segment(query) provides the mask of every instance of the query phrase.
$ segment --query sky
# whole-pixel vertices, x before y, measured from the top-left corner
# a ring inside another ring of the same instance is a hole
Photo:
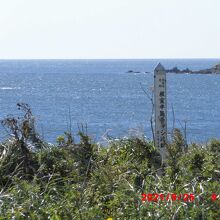
[[[0,59],[136,59],[159,58],[220,58],[220,0],[0,0]]]

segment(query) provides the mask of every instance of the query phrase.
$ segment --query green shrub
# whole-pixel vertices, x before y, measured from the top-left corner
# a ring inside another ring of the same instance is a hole
[[[198,219],[218,220],[220,215],[220,200],[218,196],[214,202],[212,194],[220,195],[220,153],[219,149],[220,141],[212,139],[207,145],[190,144],[186,150],[184,140],[179,130],[174,131],[173,140],[167,146],[168,153],[166,162],[162,165],[160,154],[151,141],[147,141],[144,137],[113,140],[105,147],[93,142],[82,127],[79,134],[80,140],[78,144],[74,142],[71,134],[65,138],[59,138],[58,145],[47,145],[43,142],[39,142],[40,146],[33,150],[26,145],[27,151],[21,151],[20,140],[12,139],[0,144],[0,219],[50,219],[57,220],[61,219],[100,220],[111,218],[114,220],[119,219],[165,219]],[[162,193],[166,195],[174,193],[178,194],[191,193],[195,195],[195,201],[189,202],[167,200],[156,202],[142,202],[142,193]]]

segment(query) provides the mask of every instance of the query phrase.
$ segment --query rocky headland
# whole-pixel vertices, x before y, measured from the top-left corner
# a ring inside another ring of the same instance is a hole
[[[166,72],[169,73],[182,73],[197,74],[220,74],[220,63],[211,68],[205,69],[200,70],[196,71],[191,70],[188,68],[181,70],[177,67],[173,67],[172,69],[167,69]]]
[[[216,65],[211,68],[198,70],[196,71],[192,70],[188,68],[182,69],[182,70],[177,67],[178,66],[171,68],[173,69],[166,69],[167,74],[168,73],[185,74],[220,74],[220,63]],[[125,73],[142,73],[144,72],[130,70]],[[146,72],[143,73],[151,73],[146,71]]]

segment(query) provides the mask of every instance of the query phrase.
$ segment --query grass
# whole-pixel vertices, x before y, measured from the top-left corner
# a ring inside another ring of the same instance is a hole
[[[66,137],[59,136],[56,145],[48,145],[35,134],[34,139],[36,143],[31,142],[32,134],[30,124],[32,114],[26,115],[27,107],[24,118],[17,119],[15,124],[10,121],[9,125],[3,121],[12,134],[18,132],[13,137],[0,144],[0,219],[50,219],[54,220],[67,219],[87,220],[128,219],[199,219],[219,219],[220,213],[220,200],[218,196],[214,202],[211,194],[220,194],[220,141],[213,139],[207,145],[191,144],[185,150],[185,143],[180,132],[175,129],[173,140],[167,145],[167,158],[164,164],[161,163],[161,158],[157,148],[144,137],[115,140],[109,141],[108,147],[103,147],[93,141],[82,129],[79,133],[80,141],[75,143],[70,134],[66,132]],[[193,202],[165,200],[156,202],[150,201],[142,201],[142,193],[161,193],[165,195],[191,193],[196,197]],[[37,146],[34,152],[30,146],[30,142]],[[26,120],[26,129],[22,124]]]

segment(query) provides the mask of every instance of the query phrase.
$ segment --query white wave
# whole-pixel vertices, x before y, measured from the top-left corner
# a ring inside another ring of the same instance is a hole
[[[21,87],[0,87],[0,90],[16,90],[21,89]]]

